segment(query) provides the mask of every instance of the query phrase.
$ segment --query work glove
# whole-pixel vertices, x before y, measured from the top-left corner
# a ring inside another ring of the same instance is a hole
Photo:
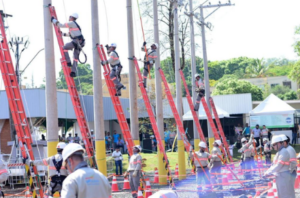
[[[34,166],[34,161],[32,160],[29,161],[29,166]]]
[[[52,21],[52,22],[55,26],[58,22],[57,19],[53,18]]]
[[[52,15],[51,20],[52,23],[54,19],[55,19]]]
[[[137,175],[137,171],[134,171],[132,175],[134,177],[138,176]]]
[[[196,92],[200,92],[200,88],[196,88],[195,91]]]
[[[109,47],[107,43],[105,46],[108,51]]]
[[[102,66],[104,66],[107,62],[108,61],[101,61]]]
[[[145,40],[143,43],[143,46],[147,46],[145,45],[147,44]]]

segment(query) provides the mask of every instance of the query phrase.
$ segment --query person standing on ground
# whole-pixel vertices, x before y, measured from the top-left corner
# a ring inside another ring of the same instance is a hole
[[[80,140],[80,136],[79,138],[77,133],[75,133],[75,137],[73,138],[74,142],[75,143],[79,144],[81,139]]]
[[[114,146],[113,146],[115,150],[117,146],[117,145],[120,135],[121,134],[118,134],[116,130],[114,130],[113,139]]]
[[[200,164],[197,159],[195,159],[193,154],[191,150],[190,153],[190,158],[193,159],[196,168],[196,172],[197,190],[199,191],[204,190],[206,189],[202,189],[202,186],[207,187],[210,185],[209,179],[210,179],[209,169],[208,166],[209,162],[208,161],[211,157],[211,155],[209,153],[205,152],[206,147],[207,149],[206,143],[201,141],[199,144],[199,146],[200,150],[197,152],[195,152],[200,162]],[[202,184],[202,178],[204,182]]]
[[[247,122],[245,126],[245,127],[242,133],[246,138],[250,138],[250,133],[251,135],[250,131],[250,128]]]
[[[70,77],[76,77],[76,71],[77,69],[79,56],[80,52],[85,45],[85,40],[82,34],[80,26],[77,24],[76,20],[78,19],[78,15],[77,13],[73,13],[73,14],[69,16],[69,22],[62,24],[56,19],[53,17],[51,18],[51,22],[61,28],[69,28],[69,33],[63,33],[63,36],[71,37],[72,41],[68,43],[63,47],[64,51],[65,59],[66,57],[67,65],[68,67],[72,67],[72,70],[70,74]],[[73,50],[74,48],[73,55],[73,65],[72,65],[68,52],[68,50]]]
[[[296,145],[295,144],[297,143],[296,139],[297,141],[297,128],[294,128],[292,132],[292,144]]]
[[[64,142],[59,142],[56,147],[57,151],[57,154],[55,155],[42,160],[36,160],[28,162],[36,166],[41,165],[49,166],[49,175],[50,181],[48,195],[52,197],[54,193],[57,192],[61,193],[63,182],[66,178],[68,174],[68,173],[64,166],[62,166],[63,160],[62,153],[66,145]]]
[[[277,135],[272,137],[272,141],[271,142],[273,149],[277,151],[277,152],[273,160],[273,164],[272,165],[264,174],[265,177],[271,175],[271,174],[275,175],[276,186],[277,186],[278,197],[283,198],[295,198],[295,192],[291,190],[292,188],[291,175],[289,170],[290,168],[289,161],[290,163],[290,158],[289,154],[287,150],[284,146],[283,141],[281,137]]]
[[[158,55],[156,50],[158,49],[158,45],[157,43],[153,43],[151,46],[151,50],[146,48],[146,42],[144,42],[142,47],[142,51],[146,52],[148,56],[148,62],[145,54],[144,61],[144,67],[143,72],[144,86],[146,89],[147,85],[147,77],[150,71],[155,63],[156,59],[157,59]]]
[[[280,136],[283,141],[284,149],[285,147],[288,152],[290,157],[290,163],[289,161],[290,168],[289,168],[291,176],[291,180],[292,184],[291,185],[292,189],[291,189],[294,193],[295,191],[295,187],[294,189],[295,183],[295,182],[297,175],[297,155],[295,149],[289,144],[290,142],[290,138],[288,136],[284,135],[280,135]]]
[[[125,143],[123,139],[122,140],[120,136],[117,143],[117,148],[120,148],[118,149],[122,148],[121,152],[124,153],[125,153],[125,148],[124,147]]]
[[[260,136],[261,134],[261,139],[268,138],[269,129],[267,129],[265,125],[263,125],[263,129],[261,131]],[[262,145],[263,147],[263,144]]]
[[[72,137],[70,132],[68,138],[67,136],[67,141],[68,143],[72,143],[73,141],[73,137]]]
[[[261,133],[261,128],[260,130],[258,123],[254,129],[252,129],[252,130],[254,134],[254,139],[257,141],[255,142],[259,142]]]
[[[267,165],[271,165],[271,149],[272,151],[271,145],[268,138],[264,138],[263,140],[264,146],[264,150],[263,154],[265,155],[265,160]]]
[[[174,139],[175,141],[176,133],[177,132],[173,131],[171,132],[169,138],[170,136],[169,140],[169,144],[172,150]]]
[[[198,111],[200,106],[201,99],[205,96],[205,88],[204,83],[199,74],[195,74],[195,92],[197,93],[197,97],[196,101],[194,105],[194,111]]]
[[[116,148],[112,155],[112,157],[113,157],[115,161],[116,171],[116,175],[118,175],[120,175],[117,173],[121,172],[120,173],[121,176],[122,174],[122,163],[123,159],[121,151],[120,153],[120,148]]]
[[[213,145],[213,148],[211,152],[210,170],[211,175],[212,174],[211,178],[211,182],[214,184],[220,183],[218,181],[218,174],[221,173],[222,162],[220,158],[222,155],[222,153],[219,147],[223,144],[222,143],[221,140],[216,140]],[[220,190],[221,188],[222,190],[222,186],[218,185],[216,188]]]
[[[167,149],[170,149],[169,143],[170,135],[170,131],[166,128],[165,127],[164,137],[165,143],[165,147],[166,145]]]
[[[117,46],[117,44],[116,43],[112,43],[110,46],[106,45],[107,51],[107,52],[109,55],[109,59],[106,61],[101,61],[101,63],[103,66],[109,63],[111,67],[110,80],[113,81],[114,84],[116,89],[116,93],[115,96],[121,96],[121,89],[126,89],[126,88],[121,82],[121,72],[123,67],[122,66],[120,62],[118,53],[115,51]]]
[[[130,158],[129,165],[127,170],[124,176],[125,176],[129,175],[129,179],[130,185],[132,192],[132,197],[135,198],[137,197],[138,189],[138,188],[140,185],[140,180],[142,165],[142,158],[140,154],[138,153],[140,153],[142,149],[140,146],[141,145],[137,145],[133,147],[133,154]]]
[[[242,148],[237,151],[241,153],[242,153],[243,157],[243,164],[242,169],[245,171],[244,174],[245,179],[247,180],[251,179],[251,172],[250,172],[252,165],[252,152],[250,148],[251,144],[252,146],[253,136],[253,131],[250,136],[249,143],[246,138],[242,138],[241,143],[242,141]]]
[[[111,198],[111,187],[107,178],[99,171],[89,167],[87,163],[84,161],[84,157],[83,155],[85,151],[81,145],[74,143],[69,143],[65,148],[62,154],[63,158],[64,164],[70,174],[63,182],[63,187],[61,193],[61,198],[93,198],[97,197],[106,198]]]

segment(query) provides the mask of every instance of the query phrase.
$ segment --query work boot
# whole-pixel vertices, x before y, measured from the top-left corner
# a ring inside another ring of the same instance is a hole
[[[117,89],[117,92],[121,90],[122,89],[126,90],[126,87],[123,85],[121,86]]]
[[[73,67],[72,66],[71,62],[67,62],[67,66],[69,67]]]
[[[121,96],[121,93],[116,93],[115,96]]]
[[[74,78],[75,76],[76,78],[76,73],[75,72],[71,72],[70,75],[70,77]]]

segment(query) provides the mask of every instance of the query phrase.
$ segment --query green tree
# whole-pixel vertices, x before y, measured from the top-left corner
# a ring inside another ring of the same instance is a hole
[[[278,85],[276,86],[271,89],[271,93],[272,93],[280,98],[280,99],[285,100],[293,100],[297,99],[297,93],[289,88],[289,87],[284,86],[280,85]]]
[[[296,52],[299,57],[300,55],[300,39],[296,39],[294,43],[294,51]],[[295,33],[294,31],[295,36],[299,37],[300,33],[300,26],[297,26],[295,29]]]
[[[262,57],[262,59],[257,59],[255,60],[255,64],[251,65],[246,68],[246,72],[245,77],[253,77],[251,78],[263,77],[272,76],[272,75],[269,71],[268,73],[269,67],[270,66],[267,66],[265,61]]]
[[[88,64],[79,64],[77,68],[78,72],[76,77],[74,79],[76,86],[77,89],[80,94],[89,95],[93,95],[93,71],[91,70],[91,66]],[[58,89],[68,89],[63,71],[62,69],[59,73],[59,78],[56,83]],[[81,90],[81,94],[80,92]]]
[[[216,85],[215,89],[212,94],[213,95],[223,95],[232,94],[247,93],[251,93],[252,97],[252,100],[257,101],[259,101],[263,99],[263,94],[262,90],[258,87],[254,85],[247,81],[241,80],[238,79],[237,76],[233,75],[225,75],[224,77],[220,79]]]

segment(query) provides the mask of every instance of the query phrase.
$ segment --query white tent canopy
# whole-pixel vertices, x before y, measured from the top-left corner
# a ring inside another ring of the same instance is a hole
[[[295,109],[279,98],[273,94],[270,94],[264,101],[259,104],[256,108],[249,112],[250,116],[257,115],[264,115],[281,114],[293,114],[295,111]]]
[[[216,108],[219,118],[230,117],[229,115],[230,114],[216,105],[215,104]],[[207,119],[207,117],[204,109],[202,104],[201,103],[198,113],[198,118],[201,119]],[[188,112],[184,114],[183,119],[184,121],[189,120],[193,120],[193,117],[191,111],[188,111]],[[214,117],[213,113],[212,111],[213,119]]]

